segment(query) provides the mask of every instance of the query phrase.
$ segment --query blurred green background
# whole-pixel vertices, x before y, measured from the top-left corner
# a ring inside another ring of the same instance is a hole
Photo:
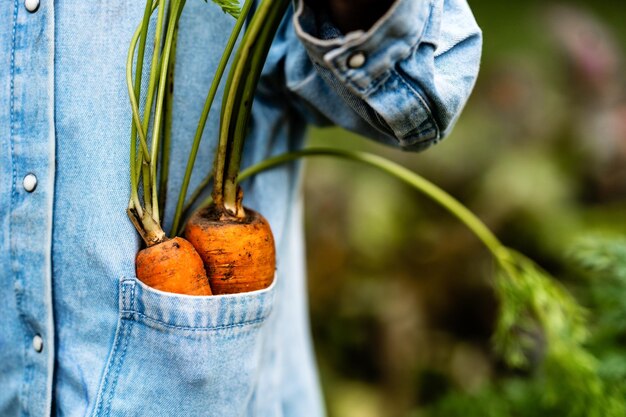
[[[622,238],[626,231],[626,89],[624,63],[626,44],[626,4],[621,0],[563,2],[541,1],[507,2],[486,0],[470,2],[484,35],[482,68],[475,91],[451,136],[423,154],[409,154],[385,147],[338,129],[311,130],[310,144],[371,151],[394,159],[443,187],[478,214],[497,234],[504,243],[525,253],[558,278],[589,311],[589,350],[595,355],[602,380],[626,394],[626,241]],[[499,305],[492,289],[493,262],[478,240],[440,208],[397,181],[371,169],[341,161],[318,159],[307,162],[306,204],[309,286],[313,333],[329,417],[411,416],[416,417],[585,416],[585,410],[571,409],[566,398],[545,398],[543,385],[550,370],[542,368],[540,347],[533,352],[533,366],[522,371],[509,369],[493,351],[490,342]]]

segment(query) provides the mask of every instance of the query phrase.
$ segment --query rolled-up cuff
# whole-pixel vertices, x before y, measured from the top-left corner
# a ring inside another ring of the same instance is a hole
[[[297,35],[304,45],[310,57],[316,64],[328,68],[338,79],[359,96],[367,95],[381,84],[389,74],[389,70],[399,61],[405,59],[419,43],[429,20],[433,2],[426,0],[397,0],[385,14],[367,31],[356,31],[330,39],[323,39],[318,33],[320,17],[302,0],[297,0],[294,18],[294,27]]]

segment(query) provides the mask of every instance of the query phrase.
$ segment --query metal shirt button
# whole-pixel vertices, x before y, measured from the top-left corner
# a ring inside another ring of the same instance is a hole
[[[32,13],[36,12],[39,7],[40,3],[39,0],[25,0],[24,3],[26,10]]]
[[[33,337],[32,346],[33,344],[33,349],[38,353],[40,353],[43,349],[43,340],[41,336],[37,334]]]
[[[35,189],[37,185],[37,177],[33,174],[32,173],[27,175],[23,178],[23,185],[24,189],[28,192],[33,192]]]
[[[362,52],[355,52],[355,53],[351,55],[348,59],[347,63],[349,68],[354,69],[360,68],[364,65],[366,61],[366,57],[364,53]]]

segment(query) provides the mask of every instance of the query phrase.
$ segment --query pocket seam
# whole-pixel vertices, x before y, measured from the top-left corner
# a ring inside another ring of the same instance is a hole
[[[180,326],[175,325],[159,320],[136,311],[128,310],[121,311],[125,316],[126,319],[128,315],[135,315],[147,321],[151,321],[159,324],[165,327],[182,330],[188,331],[192,331],[209,332],[215,330],[215,331],[231,329],[231,328],[244,327],[251,326],[257,324],[262,323],[267,320],[267,317],[261,317],[261,318],[244,322],[231,324],[227,325],[217,326],[202,327]]]
[[[114,345],[109,356],[109,361],[104,371],[104,377],[98,395],[98,399],[93,414],[94,417],[100,416],[106,416],[110,415],[111,404],[121,369],[122,365],[124,361],[128,345],[129,335],[132,329],[133,322],[120,317],[118,324],[118,330],[116,331]],[[125,285],[122,288],[122,298],[124,303],[127,302]],[[130,296],[132,304],[134,296],[134,287],[132,286]],[[118,360],[116,358],[123,340],[123,347]],[[106,401],[106,405],[103,406]]]
[[[113,399],[115,390],[123,363],[125,358],[129,340],[130,339],[129,335],[134,323],[130,322],[128,323],[123,323],[122,326],[124,326],[123,330],[123,334],[120,336],[124,338],[124,346],[120,357],[117,362],[115,371],[114,375],[108,395],[107,406],[105,415],[109,416],[111,407],[111,403]],[[113,352],[114,355],[117,352]]]
[[[208,296],[192,296],[184,295],[180,300],[175,298],[181,294],[163,292],[148,286],[135,277],[129,277],[121,276],[120,281],[122,300],[119,311],[120,317],[134,322],[165,331],[173,331],[190,332],[194,334],[214,334],[230,330],[238,332],[245,332],[247,328],[252,329],[261,325],[271,316],[276,280],[268,287],[263,289],[245,293]],[[215,313],[213,320],[186,317],[181,317],[176,313],[181,313],[185,316],[188,312],[198,308],[207,308]],[[253,314],[246,313],[243,309],[250,304],[256,304]],[[156,305],[158,310],[165,308],[169,313],[164,315],[154,311]],[[229,315],[220,320],[222,309]],[[126,293],[132,293],[130,300]],[[190,304],[198,300],[198,304]]]

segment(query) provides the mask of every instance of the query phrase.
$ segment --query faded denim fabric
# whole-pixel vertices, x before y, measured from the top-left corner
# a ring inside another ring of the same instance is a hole
[[[259,175],[245,183],[245,204],[265,214],[272,227],[279,252],[276,282],[267,290],[235,295],[196,297],[164,293],[145,286],[134,277],[134,256],[141,243],[125,214],[129,194],[128,155],[130,112],[124,78],[128,43],[143,13],[143,1],[115,0],[101,1],[41,0],[37,10],[27,10],[22,0],[6,0],[0,9],[0,301],[0,416],[259,416],[312,417],[324,415],[308,326],[298,163]],[[243,161],[244,167],[273,155],[302,148],[306,122],[321,124],[335,123],[389,144],[418,151],[440,140],[453,126],[473,86],[479,65],[481,36],[465,0],[399,0],[370,31],[342,34],[300,2],[284,21],[268,57],[254,105],[251,131]],[[180,26],[175,85],[173,151],[164,226],[169,226],[196,124],[221,52],[234,21],[213,4],[198,0],[188,0]],[[195,187],[210,168],[217,137],[219,111],[211,112],[191,186]]]

